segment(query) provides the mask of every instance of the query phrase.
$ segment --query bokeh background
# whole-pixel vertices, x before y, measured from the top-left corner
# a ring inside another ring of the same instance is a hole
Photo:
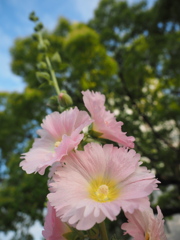
[[[31,147],[43,117],[54,109],[48,105],[48,98],[56,93],[47,86],[43,87],[36,77],[36,63],[42,59],[42,55],[37,52],[37,44],[31,37],[34,25],[28,19],[29,13],[35,11],[45,26],[44,35],[51,43],[48,54],[51,59],[54,52],[58,51],[63,61],[61,65],[55,67],[59,85],[69,93],[78,107],[83,109],[81,91],[88,89],[101,92],[106,95],[107,100],[106,104],[108,109],[114,112],[118,120],[124,122],[123,131],[136,138],[136,151],[142,155],[143,164],[156,173],[157,178],[161,181],[160,190],[151,196],[151,204],[153,208],[159,204],[166,219],[166,231],[170,240],[179,240],[180,208],[180,163],[179,159],[180,147],[180,136],[179,132],[180,118],[180,16],[180,0],[156,0],[139,1],[131,0],[127,1],[111,0],[47,0],[43,1],[37,0],[0,0],[0,6],[0,156],[0,239],[27,239],[41,240],[41,234],[44,215],[47,190],[47,176],[28,175],[19,168],[20,155]],[[118,232],[122,217],[121,215],[116,224],[107,223],[111,233]]]

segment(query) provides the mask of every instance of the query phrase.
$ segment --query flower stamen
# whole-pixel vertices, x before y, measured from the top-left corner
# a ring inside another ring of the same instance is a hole
[[[119,195],[119,189],[117,186],[117,182],[112,179],[107,179],[100,176],[94,179],[90,182],[89,189],[90,197],[94,200],[99,202],[103,202],[112,201],[116,199]]]
[[[60,145],[61,141],[56,141],[54,145],[56,147],[58,147]]]
[[[107,185],[103,184],[102,186],[101,184],[95,193],[99,201],[105,201],[109,200],[108,196],[109,192],[109,187]]]
[[[145,235],[145,239],[143,240],[149,240],[150,238],[150,237],[149,233],[146,233]]]

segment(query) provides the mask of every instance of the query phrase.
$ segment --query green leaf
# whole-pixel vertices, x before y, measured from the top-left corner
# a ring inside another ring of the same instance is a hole
[[[39,70],[44,70],[48,69],[47,66],[48,65],[44,62],[42,61],[38,63],[36,64],[38,65],[36,65]]]
[[[38,43],[38,49],[39,51],[44,53],[45,52],[47,51],[47,46],[42,42],[43,43]]]
[[[38,86],[40,87],[38,88],[44,88],[49,86],[48,82],[44,82]]]
[[[55,110],[57,111],[59,104],[58,100],[58,96],[57,95],[55,96],[51,96],[48,101],[47,103],[47,107],[48,105],[52,110],[56,111]]]
[[[71,231],[72,232],[70,232],[63,234],[63,238],[64,237],[68,240],[84,240],[85,238],[84,233],[82,231],[78,231],[76,228],[70,227]]]
[[[43,41],[47,48],[48,47],[50,46],[50,41],[46,39],[43,40],[45,41]]]
[[[49,81],[51,80],[50,75],[46,72],[36,72],[36,76],[39,82],[42,82],[46,80]]]
[[[90,239],[97,239],[98,240],[100,235],[99,227],[97,223],[93,228],[87,231],[87,234]]]
[[[61,63],[62,61],[59,53],[57,52],[55,52],[52,57],[51,60],[52,62],[57,63]]]

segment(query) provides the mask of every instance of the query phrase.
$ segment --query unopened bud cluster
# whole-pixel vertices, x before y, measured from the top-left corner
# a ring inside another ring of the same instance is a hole
[[[41,22],[36,22],[40,19],[34,14],[36,13],[32,12],[29,17],[30,20],[36,23],[35,29],[34,27],[35,32],[32,37],[35,41],[39,41],[37,47],[38,49],[43,55],[44,60],[41,61],[36,64],[38,71],[36,72],[36,76],[41,85],[40,87],[47,85],[53,85],[56,91],[57,95],[56,97],[54,96],[49,100],[48,105],[49,106],[53,108],[58,106],[59,104],[60,108],[66,108],[72,105],[73,102],[70,96],[69,96],[65,90],[60,91],[57,81],[55,73],[53,67],[60,69],[59,68],[62,61],[61,60],[60,54],[56,51],[50,58],[48,54],[47,54],[50,43],[48,39],[44,39],[42,35],[43,25]]]

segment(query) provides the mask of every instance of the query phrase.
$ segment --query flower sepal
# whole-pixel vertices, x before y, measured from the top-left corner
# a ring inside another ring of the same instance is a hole
[[[71,239],[76,240],[84,240],[85,236],[84,236],[83,232],[79,231],[76,229],[72,227],[68,226],[71,230],[71,232],[66,233],[62,235],[66,240],[73,240]]]
[[[94,227],[87,231],[87,236],[88,234],[89,239],[93,239],[95,240],[98,239],[96,240],[100,239],[100,233],[99,226],[97,223]]]
[[[100,239],[104,240],[103,237],[100,232],[100,228],[99,224],[96,224],[94,227],[86,231],[80,231],[75,228],[72,227],[68,225],[68,226],[71,230],[71,232],[66,233],[62,235],[66,240],[82,240],[86,239],[91,240],[100,240]]]
[[[89,134],[93,137],[97,138],[101,137],[103,133],[98,132],[93,130],[89,130]]]

